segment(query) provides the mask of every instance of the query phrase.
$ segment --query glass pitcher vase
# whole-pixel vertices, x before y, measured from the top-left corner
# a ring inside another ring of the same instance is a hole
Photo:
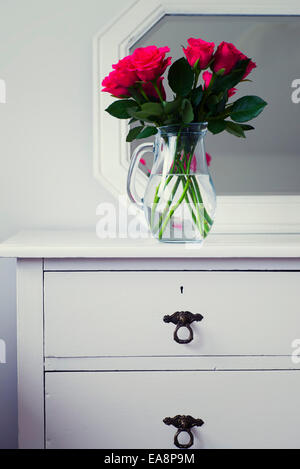
[[[178,243],[194,242],[201,243],[208,235],[213,224],[216,207],[216,196],[214,186],[210,176],[207,163],[204,139],[207,131],[207,123],[195,123],[187,125],[171,125],[158,128],[154,145],[147,142],[138,146],[133,154],[128,172],[127,189],[129,199],[143,209],[152,235],[161,242]],[[137,194],[134,183],[135,175],[140,160],[145,153],[151,151],[155,152],[153,165],[144,196],[142,200]]]

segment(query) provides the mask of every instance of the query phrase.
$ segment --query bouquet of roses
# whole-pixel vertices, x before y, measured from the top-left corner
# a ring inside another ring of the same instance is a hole
[[[113,70],[102,82],[104,92],[108,92],[119,100],[112,103],[106,110],[111,115],[120,119],[130,119],[130,124],[137,123],[130,130],[127,137],[127,142],[148,137],[157,133],[157,128],[165,125],[178,124],[186,125],[196,122],[207,122],[209,131],[216,135],[224,130],[236,136],[245,138],[245,132],[255,128],[246,123],[259,115],[267,103],[262,99],[256,96],[245,96],[233,102],[227,102],[237,91],[236,86],[241,82],[249,81],[247,77],[256,65],[253,61],[241,52],[231,43],[222,42],[215,51],[215,44],[201,39],[189,38],[187,47],[183,49],[185,56],[176,61],[171,65],[171,58],[165,56],[171,49],[163,47],[150,46],[136,49],[132,54],[120,60],[117,64],[113,65]],[[168,83],[174,94],[172,101],[166,101],[166,94],[163,83],[163,74],[170,65],[168,73]]]
[[[215,208],[215,195],[212,183],[207,177],[207,167],[201,155],[204,151],[204,144],[198,144],[199,136],[204,135],[207,129],[214,134],[226,131],[236,136],[245,138],[245,132],[255,128],[247,123],[259,115],[267,103],[257,96],[245,96],[233,102],[228,102],[237,92],[236,86],[241,82],[249,81],[248,76],[256,65],[253,61],[241,52],[231,43],[222,42],[215,50],[215,44],[198,39],[190,38],[187,47],[183,49],[185,56],[171,64],[171,58],[166,56],[170,48],[151,46],[136,49],[133,54],[122,59],[113,66],[113,70],[103,81],[104,91],[117,98],[106,110],[112,116],[122,119],[130,119],[130,124],[134,124],[128,132],[127,142],[156,135],[160,127],[160,135],[163,135],[159,151],[160,158],[156,158],[143,203],[150,228],[154,236],[161,240],[188,239],[202,240],[208,235],[213,223]],[[172,100],[167,102],[163,75],[169,66],[168,83],[174,94]],[[160,160],[168,147],[167,156],[160,169]],[[130,168],[134,167],[139,147],[134,154]],[[168,128],[171,136],[175,132],[175,141],[169,140]],[[187,228],[196,235],[186,235]],[[129,189],[129,197],[135,201]],[[129,174],[129,182],[131,178],[131,168]]]

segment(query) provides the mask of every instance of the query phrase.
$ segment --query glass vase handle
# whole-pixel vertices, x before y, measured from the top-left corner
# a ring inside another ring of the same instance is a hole
[[[138,164],[145,153],[153,152],[154,147],[153,143],[147,142],[142,144],[137,147],[133,153],[130,163],[127,180],[127,193],[130,200],[134,203],[141,209],[143,209],[143,199],[138,194],[136,190],[135,184],[136,172],[138,168]]]

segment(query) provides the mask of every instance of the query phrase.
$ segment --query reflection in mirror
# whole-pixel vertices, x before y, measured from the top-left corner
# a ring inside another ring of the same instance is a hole
[[[223,41],[234,43],[238,48],[257,63],[257,68],[250,74],[252,82],[240,83],[235,99],[247,95],[262,96],[269,105],[259,117],[251,122],[255,130],[247,133],[247,139],[239,139],[225,132],[218,135],[208,134],[206,140],[206,151],[212,155],[211,172],[218,195],[245,195],[300,194],[300,17],[234,16],[179,16],[167,15],[133,45],[131,52],[136,48],[154,44],[160,46],[170,46],[173,61],[182,56],[182,44],[186,47],[188,37],[200,38],[218,44]],[[149,155],[140,167],[148,175],[151,168],[153,156]],[[131,150],[135,148],[142,141],[133,142]],[[172,99],[172,92],[167,90],[168,99]]]

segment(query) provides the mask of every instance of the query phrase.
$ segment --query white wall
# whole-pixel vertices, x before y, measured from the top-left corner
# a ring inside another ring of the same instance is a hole
[[[56,228],[96,227],[95,209],[99,202],[112,200],[111,196],[92,177],[92,39],[94,34],[103,27],[117,14],[134,2],[127,0],[0,0],[0,77],[7,81],[7,104],[0,106],[0,241],[22,228],[49,227]],[[0,260],[0,339],[5,339],[7,346],[7,365],[0,364],[0,448],[14,448],[17,443],[16,395],[16,338],[15,315],[15,262],[10,260]]]

